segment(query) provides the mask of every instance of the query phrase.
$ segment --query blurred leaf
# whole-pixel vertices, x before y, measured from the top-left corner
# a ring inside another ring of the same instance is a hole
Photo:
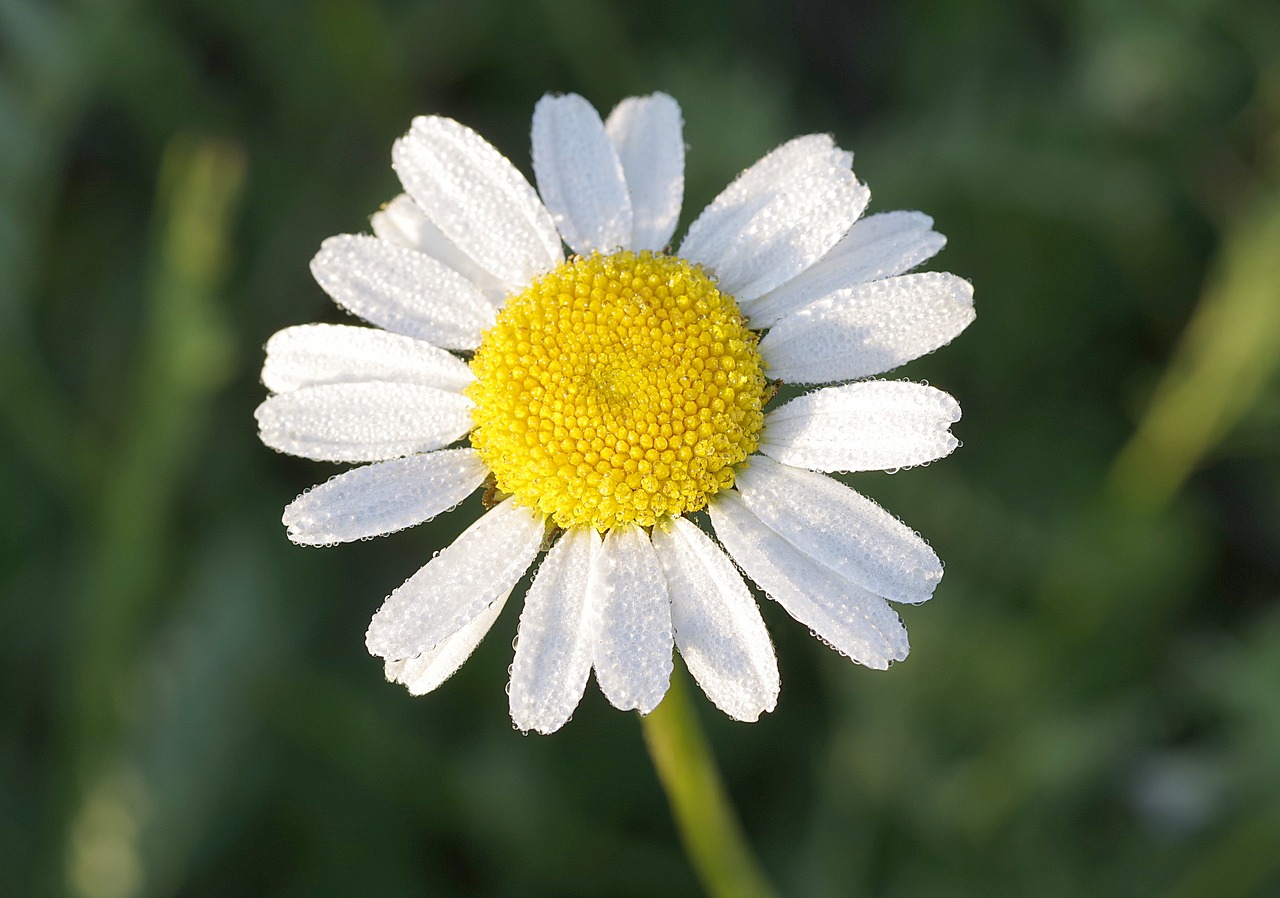
[[[100,886],[103,898],[137,894],[144,884],[138,862],[128,863],[116,833],[126,816],[133,820],[139,786],[133,773],[118,772],[113,749],[122,725],[121,694],[136,675],[136,657],[150,627],[146,617],[169,565],[165,535],[173,533],[174,502],[210,397],[223,385],[229,371],[229,338],[215,305],[226,267],[227,233],[244,174],[243,154],[233,145],[182,137],[172,144],[161,172],[155,236],[158,244],[147,332],[144,336],[132,402],[122,409],[120,443],[111,453],[99,499],[96,542],[78,616],[65,649],[74,680],[66,704],[64,733],[75,761],[66,772],[86,790],[68,831],[70,884],[80,893],[91,897]]]
[[[1117,459],[1108,484],[1119,500],[1132,508],[1151,509],[1163,505],[1211,450],[1248,411],[1280,366],[1280,213],[1280,191],[1259,195],[1257,206],[1226,233],[1220,262],[1180,345],[1131,441]]]

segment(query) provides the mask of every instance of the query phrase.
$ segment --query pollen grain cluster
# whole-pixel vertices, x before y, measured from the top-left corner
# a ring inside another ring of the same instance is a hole
[[[510,296],[470,363],[477,380],[467,390],[474,403],[471,442],[494,473],[498,489],[549,515],[561,527],[589,525],[601,531],[628,523],[650,526],[663,517],[699,510],[713,494],[734,484],[734,468],[755,449],[761,427],[765,382],[755,334],[748,330],[732,298],[722,293],[702,270],[677,257],[647,252],[576,257],[541,277],[523,292]]]

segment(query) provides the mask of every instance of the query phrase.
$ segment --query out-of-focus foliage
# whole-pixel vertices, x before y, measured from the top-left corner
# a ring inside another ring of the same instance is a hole
[[[952,241],[935,265],[975,281],[979,321],[952,346],[902,371],[951,391],[963,403],[962,451],[930,468],[855,480],[932,540],[949,569],[933,603],[905,610],[915,651],[887,674],[865,671],[826,651],[774,606],[765,606],[785,680],[779,710],[750,727],[707,713],[711,736],[748,831],[783,893],[808,896],[1136,895],[1229,898],[1280,893],[1280,60],[1280,7],[1269,0],[1035,3],[948,0],[615,4],[594,0],[262,3],[257,0],[0,0],[0,896],[696,895],[634,718],[610,710],[593,686],[573,722],[553,738],[522,737],[509,727],[503,690],[518,602],[454,680],[422,700],[384,682],[361,637],[379,600],[456,534],[476,506],[407,533],[325,552],[289,546],[278,516],[290,497],[337,470],[271,454],[254,437],[261,344],[282,325],[342,318],[310,279],[306,262],[326,235],[367,229],[367,216],[397,191],[388,150],[416,113],[449,114],[477,128],[528,171],[528,116],[543,91],[579,91],[605,110],[624,95],[665,89],[684,105],[690,149],[685,224],[739,169],[796,132],[831,131],[856,157],[876,209],[928,210]]]

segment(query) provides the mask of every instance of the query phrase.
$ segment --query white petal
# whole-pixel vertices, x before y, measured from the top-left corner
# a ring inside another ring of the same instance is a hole
[[[592,666],[595,625],[590,599],[592,588],[591,571],[600,540],[592,527],[578,527],[565,531],[555,546],[549,551],[528,592],[520,621],[509,694],[511,716],[516,727],[523,731],[552,732],[565,725],[580,701]]]
[[[434,649],[410,659],[386,661],[384,667],[387,680],[404,684],[411,695],[423,695],[433,690],[454,674],[468,658],[491,628],[505,605],[510,592],[501,596],[469,623],[437,645]]]
[[[712,702],[735,720],[752,721],[775,707],[780,685],[775,653],[757,606],[735,566],[696,525],[683,518],[672,518],[653,529],[653,541],[666,573],[671,600],[676,644],[691,673]]]
[[[426,216],[453,243],[499,280],[522,287],[563,261],[560,239],[551,217],[524,176],[502,154],[472,130],[450,119],[437,117],[415,117],[410,132],[397,141],[393,149],[394,166],[405,189]]]
[[[879,280],[830,294],[778,322],[762,339],[759,350],[769,364],[769,376],[793,383],[825,383],[856,379],[887,371],[947,344],[974,319],[972,285],[952,274],[928,272]]]
[[[759,451],[785,464],[819,471],[860,471],[897,469],[925,463],[949,454],[959,444],[948,428],[961,417],[959,405],[950,395],[929,386],[902,381],[864,381],[815,391],[782,405],[766,416]]]
[[[809,557],[869,591],[894,601],[916,603],[928,600],[942,575],[941,561],[924,540],[874,502],[825,475],[786,466],[757,455],[737,474],[737,486],[747,507],[763,523]]]
[[[532,127],[532,157],[539,192],[566,243],[577,253],[612,252],[629,245],[632,229],[632,208],[621,163],[604,130],[604,125],[595,109],[581,96],[569,94],[557,97],[545,94],[535,106]]]
[[[776,148],[740,174],[699,216],[690,227],[680,247],[680,255],[695,261],[709,260],[720,256],[732,245],[742,229],[778,189],[820,171],[840,166],[847,160],[851,165],[851,156],[838,150],[829,135],[816,134],[798,137]]]
[[[266,359],[262,373],[263,384],[272,392],[283,393],[310,386],[379,380],[402,383],[414,383],[460,393],[474,379],[467,365],[454,355],[423,341],[377,329],[342,325],[312,324],[286,328],[272,336],[266,345]]]
[[[851,659],[872,668],[886,669],[892,661],[905,659],[909,651],[907,632],[900,619],[884,599],[854,584],[814,561],[761,523],[746,507],[736,490],[719,493],[708,508],[717,537],[736,562],[763,591],[823,641]]]
[[[483,516],[389,596],[370,622],[365,641],[370,653],[388,660],[406,660],[429,652],[477,618],[495,602],[508,594],[530,565],[540,549],[545,530],[545,517],[508,499]]]
[[[841,239],[864,209],[871,195],[865,186],[858,183],[849,167],[852,156],[836,148],[828,135],[809,135],[783,144],[737,178],[694,222],[680,248],[680,255],[714,271],[721,289],[746,302],[786,282],[823,257]]]
[[[663,570],[648,536],[639,526],[627,525],[610,531],[604,540],[596,564],[598,634],[594,655],[596,677],[601,690],[613,705],[622,710],[638,709],[643,715],[652,711],[666,693],[672,669],[673,638],[670,602]]]
[[[455,506],[478,488],[488,474],[488,469],[472,448],[460,448],[395,459],[347,471],[302,494],[286,508],[283,518],[290,539],[299,544],[324,545],[386,534],[422,523]]]
[[[469,279],[431,257],[368,235],[342,235],[326,239],[310,266],[316,280],[337,303],[353,313],[385,329],[421,339],[443,348],[470,349],[477,347],[482,331],[494,324],[495,308]]]
[[[857,221],[827,255],[793,279],[755,300],[744,303],[744,312],[756,328],[764,328],[806,305],[835,291],[861,283],[903,273],[932,257],[945,245],[946,238],[932,229],[933,219],[919,212],[894,211],[870,216]]]
[[[444,235],[422,212],[408,194],[400,194],[370,218],[375,235],[380,238],[426,254],[442,262],[474,283],[495,306],[500,305],[505,296],[512,291],[514,285],[502,281],[485,270]]]
[[[675,100],[662,92],[644,97],[627,98],[616,106],[606,121],[606,131],[617,152],[624,171],[633,211],[633,230],[629,247],[635,250],[662,250],[671,239],[680,213],[684,186],[684,147],[681,111]]]
[[[464,436],[472,428],[470,400],[458,393],[414,384],[370,382],[320,385],[270,397],[255,410],[261,442],[279,451],[315,460],[360,462],[385,460],[440,448]]]

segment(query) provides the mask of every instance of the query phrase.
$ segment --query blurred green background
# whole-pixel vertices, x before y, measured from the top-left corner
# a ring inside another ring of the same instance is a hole
[[[388,683],[361,643],[368,618],[387,594],[465,526],[467,512],[388,538],[323,551],[290,546],[278,518],[286,501],[339,468],[274,455],[255,439],[262,343],[281,326],[342,317],[310,278],[306,263],[326,235],[366,230],[368,215],[398,191],[389,149],[416,113],[450,114],[483,133],[527,172],[532,103],[545,91],[579,91],[605,111],[625,95],[665,89],[683,103],[689,147],[685,224],[743,167],[798,132],[832,131],[873,191],[872,210],[927,210],[951,243],[933,265],[975,282],[979,319],[955,344],[902,370],[960,398],[962,451],[928,468],[851,480],[927,536],[949,567],[933,602],[903,609],[915,651],[886,674],[851,665],[767,603],[784,683],[779,709],[756,725],[734,725],[697,698],[748,833],[782,892],[796,896],[1280,896],[1280,72],[1280,7],[1271,0],[780,2],[458,1],[0,0],[0,896],[679,896],[699,894],[632,716],[610,710],[592,684],[574,721],[554,737],[522,737],[510,727],[503,690],[519,602],[454,680],[424,699]]]

